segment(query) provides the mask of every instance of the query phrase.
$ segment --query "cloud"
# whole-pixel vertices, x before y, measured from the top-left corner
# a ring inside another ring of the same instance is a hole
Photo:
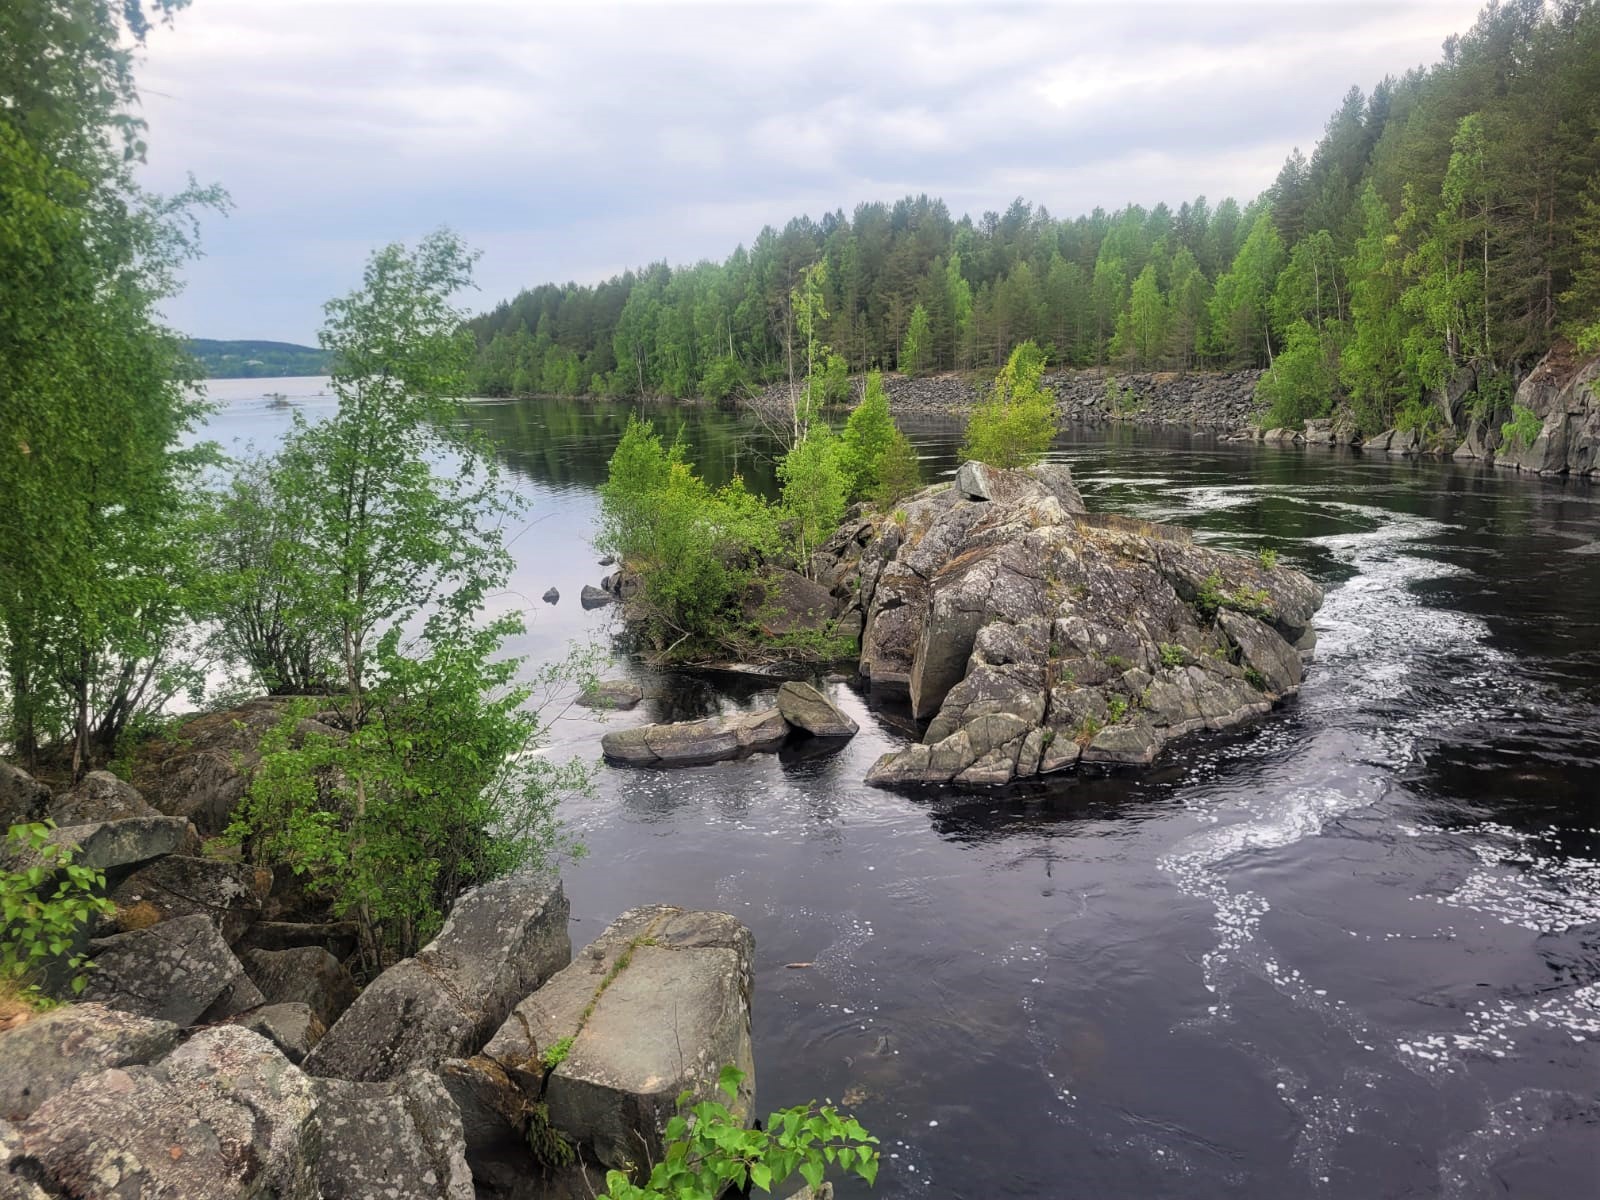
[[[981,5],[529,4],[521,0],[200,0],[152,37],[141,74],[152,149],[147,182],[172,189],[190,172],[231,190],[235,214],[206,224],[207,252],[169,316],[195,335],[312,338],[324,298],[349,289],[370,246],[449,224],[482,248],[482,305],[545,279],[591,281],[646,261],[721,258],[770,223],[922,191],[946,198],[955,214],[1004,208],[1018,193],[1062,216],[1125,204],[1253,194],[1269,184],[1291,145],[1309,149],[1346,90],[1434,59],[1442,38],[1473,20],[1478,0],[1407,0],[1378,4]]]

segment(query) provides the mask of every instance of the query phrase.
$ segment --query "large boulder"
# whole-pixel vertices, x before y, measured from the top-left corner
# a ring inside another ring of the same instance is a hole
[[[521,1003],[477,1057],[446,1065],[445,1081],[468,1119],[469,1151],[480,1174],[493,1177],[495,1161],[504,1162],[529,1106],[541,1105],[549,1126],[578,1146],[582,1159],[620,1170],[659,1160],[663,1150],[661,1130],[685,1090],[697,1100],[713,1097],[721,1068],[733,1064],[747,1076],[733,1108],[737,1119],[750,1118],[755,1084],[749,1008],[754,944],[750,931],[728,914],[654,906],[625,912],[566,968]]]
[[[608,592],[592,585],[584,584],[580,593],[580,604],[583,609],[590,610],[603,607],[614,602],[615,598]]]
[[[30,1116],[40,1105],[71,1086],[81,1077],[116,1067],[150,1063],[175,1048],[181,1030],[170,1022],[154,1020],[91,1002],[57,1007],[0,1036],[0,1119],[18,1122]]]
[[[158,858],[127,876],[110,894],[120,911],[146,905],[149,913],[161,919],[198,914],[208,917],[229,944],[235,943],[258,917],[270,891],[271,874],[239,862],[174,854]]]
[[[115,1067],[83,1078],[45,1102],[16,1127],[19,1152],[50,1194],[89,1200],[122,1200],[139,1197],[197,1200],[249,1200],[266,1195],[286,1200],[319,1200],[316,1172],[316,1103],[311,1080],[286,1061],[268,1041],[235,1026],[205,1030],[153,1066]]]
[[[321,947],[307,946],[280,950],[245,949],[238,953],[246,973],[260,990],[267,1005],[298,1004],[306,1005],[324,1028],[331,1027],[356,999],[357,987],[349,972],[338,959]]]
[[[820,633],[826,629],[833,614],[833,599],[827,588],[793,571],[770,569],[752,581],[743,600],[743,615],[769,637],[781,637],[802,633]]]
[[[1310,622],[1323,597],[1319,586],[1298,571],[1196,545],[1187,532],[1111,515],[1088,515],[1063,466],[1006,472],[969,462],[952,485],[933,486],[902,502],[893,520],[872,528],[864,543],[860,517],[847,520],[812,565],[837,591],[856,596],[866,615],[859,669],[875,688],[886,683],[905,688],[914,716],[927,721],[921,743],[882,756],[867,781],[882,785],[925,783],[1002,784],[1083,764],[1150,763],[1170,739],[1194,730],[1223,728],[1261,714],[1294,693],[1300,683],[1299,645],[1310,645]]]
[[[843,712],[817,688],[804,682],[788,681],[780,686],[776,699],[777,709],[788,724],[815,737],[834,738],[848,738],[855,734],[859,727],[856,721]]]
[[[12,825],[40,820],[44,817],[51,798],[50,790],[26,772],[0,760],[0,835]]]
[[[739,713],[693,721],[639,726],[608,732],[602,739],[602,750],[606,760],[617,764],[648,767],[664,767],[698,765],[738,757],[752,752],[777,750],[789,735],[789,727],[777,707],[749,713]]]
[[[169,732],[142,745],[136,753],[132,781],[146,799],[160,811],[190,819],[203,834],[210,835],[224,831],[260,760],[260,742],[284,717],[288,700],[264,697],[227,710],[202,715],[183,722]]]
[[[457,901],[438,936],[411,959],[404,960],[374,979],[307,1056],[306,1068],[315,1074],[362,1081],[390,1080],[413,1067],[431,1067],[445,1059],[473,1054],[504,1021],[514,1005],[570,961],[571,947],[567,926],[570,908],[558,878],[529,871],[473,889]]]
[[[475,1200],[472,1179],[466,1159],[460,1114],[436,1074],[419,1069],[407,1071],[389,1083],[360,1083],[326,1079],[314,1081],[321,1137],[314,1165],[318,1200]]]
[[[326,1025],[319,1020],[308,1004],[297,1002],[259,1005],[235,1017],[232,1022],[268,1039],[293,1063],[300,1064],[326,1031]]]
[[[151,816],[90,823],[59,828],[49,834],[48,843],[71,851],[73,864],[101,871],[118,871],[194,846],[192,826],[185,819],[171,816]],[[44,860],[29,849],[0,854],[8,869],[20,869],[41,864]]]
[[[243,975],[243,969],[207,915],[194,914],[160,922],[153,926],[90,941],[92,964],[82,998],[103,1003],[112,1008],[182,1026],[191,1025]]]
[[[60,826],[78,825],[127,818],[160,815],[143,798],[133,786],[107,771],[92,771],[69,790],[54,799],[49,806],[49,816]]]

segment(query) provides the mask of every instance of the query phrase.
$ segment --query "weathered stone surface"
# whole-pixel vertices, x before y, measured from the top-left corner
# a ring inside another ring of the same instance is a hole
[[[752,582],[743,600],[743,614],[770,638],[802,632],[820,632],[826,628],[833,614],[834,601],[826,587],[793,571],[769,569]]]
[[[582,588],[580,594],[580,604],[583,609],[588,610],[603,607],[614,602],[615,598],[604,589],[585,584]]]
[[[488,1040],[518,1002],[570,961],[571,949],[567,926],[570,908],[558,878],[524,872],[477,888],[458,899],[439,935],[415,957],[392,966],[369,985],[307,1057],[306,1068],[316,1074],[355,1080],[391,1079],[414,1066],[431,1067],[448,1058],[471,1056]]]
[[[55,798],[49,805],[48,815],[61,826],[76,825],[134,817],[159,815],[131,785],[107,771],[92,771],[68,791]]]
[[[0,1036],[0,1119],[19,1121],[31,1115],[41,1104],[74,1084],[79,1078],[111,1068],[150,1063],[176,1047],[180,1031],[176,1025],[112,1009],[98,1003],[79,1003],[57,1007]]]
[[[576,702],[583,707],[604,710],[630,710],[643,700],[643,689],[631,681],[623,679],[598,680],[593,687],[582,691]]]
[[[928,720],[921,744],[887,754],[869,771],[868,782],[884,785],[923,783],[1001,784],[1079,763],[1134,764],[1150,762],[1170,739],[1195,730],[1225,728],[1265,711],[1299,688],[1302,644],[1323,594],[1314,582],[1295,570],[1196,545],[1187,532],[1111,515],[1087,515],[1064,467],[1040,467],[1017,473],[967,463],[954,486],[935,486],[901,502],[894,521],[860,542],[860,517],[846,521],[812,564],[818,576],[865,607],[860,671],[874,682],[904,679],[914,715]]]
[[[184,722],[169,734],[145,744],[136,757],[132,781],[148,802],[164,813],[181,816],[193,822],[203,835],[222,833],[260,760],[260,740],[283,719],[287,700],[262,697],[229,710],[206,714]]]
[[[193,1200],[233,1200],[269,1196],[286,1200],[319,1200],[313,1157],[317,1145],[312,1083],[261,1037],[234,1026],[206,1030],[153,1066],[118,1067],[85,1077],[41,1105],[17,1130],[23,1151],[49,1191],[88,1200],[123,1200],[134,1197]]]
[[[93,964],[83,996],[84,1000],[98,1001],[116,1009],[185,1026],[193,1024],[244,971],[208,917],[196,914],[164,921],[149,928],[96,939],[89,944]]]
[[[774,707],[749,713],[739,713],[694,721],[640,726],[609,732],[602,739],[602,751],[607,760],[618,764],[647,767],[663,767],[697,765],[738,757],[746,753],[778,749],[788,736],[789,728],[778,708]]]
[[[292,1063],[300,1064],[326,1031],[326,1026],[315,1015],[309,1005],[297,1002],[260,1005],[236,1016],[231,1022],[269,1039]]]
[[[109,871],[132,866],[176,852],[190,844],[190,825],[185,819],[167,816],[130,818],[64,827],[50,832],[49,842],[72,850],[74,864]],[[28,851],[0,856],[11,869],[33,865],[40,860]]]
[[[271,875],[242,863],[174,854],[159,858],[133,872],[111,892],[111,899],[120,907],[148,903],[165,919],[194,914],[207,916],[230,945],[236,942],[259,915],[270,889]]]
[[[199,1025],[208,1025],[228,1022],[240,1014],[258,1008],[266,1003],[266,997],[247,974],[241,974],[235,978],[200,1016],[195,1023]]]
[[[438,1076],[418,1068],[388,1083],[359,1083],[326,1079],[314,1081],[322,1143],[315,1168],[322,1200],[474,1200],[459,1114]]]
[[[476,1061],[461,1065],[453,1090],[469,1096],[478,1115],[504,1113],[513,1103],[506,1090],[514,1087],[526,1101],[546,1103],[551,1125],[584,1146],[586,1157],[612,1168],[660,1157],[660,1129],[684,1089],[706,1099],[713,1093],[720,1067],[733,1063],[748,1074],[735,1111],[747,1118],[753,1105],[754,1067],[750,1040],[749,1005],[754,944],[748,929],[727,914],[654,906],[625,912],[566,968],[519,1004]],[[563,1046],[561,1061],[548,1070],[546,1056]]]
[[[326,950],[342,962],[347,959],[357,950],[358,928],[354,922],[340,921],[320,923],[308,923],[273,921],[258,921],[251,925],[236,945],[236,949],[282,950],[305,946],[315,946]]]
[[[264,996],[263,1003],[274,1005],[298,1003],[308,1005],[324,1028],[331,1027],[355,1000],[357,993],[355,982],[342,963],[322,947],[309,946],[278,950],[247,949],[238,952],[245,971]]]
[[[49,789],[26,772],[0,760],[0,833],[14,824],[30,822],[43,818],[52,798]]]
[[[776,699],[777,709],[789,725],[817,737],[846,738],[853,736],[859,729],[857,722],[842,711],[825,695],[812,685],[796,681],[787,681],[779,688]]]
[[[1563,342],[1551,350],[1519,384],[1514,401],[1530,410],[1543,423],[1531,444],[1508,440],[1499,446],[1494,465],[1544,475],[1593,475],[1600,471],[1600,366],[1600,358],[1579,355],[1571,345]]]

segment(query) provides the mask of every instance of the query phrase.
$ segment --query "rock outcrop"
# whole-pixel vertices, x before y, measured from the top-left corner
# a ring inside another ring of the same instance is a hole
[[[1580,357],[1569,345],[1558,345],[1523,379],[1516,392],[1515,403],[1528,408],[1541,423],[1531,443],[1512,439],[1499,442],[1492,459],[1495,465],[1541,475],[1591,476],[1600,471],[1600,357]]]
[[[91,941],[90,950],[93,965],[83,995],[86,1000],[99,1001],[114,1009],[184,1026],[194,1024],[245,972],[208,915],[195,914],[166,920],[145,929],[135,930]]]
[[[936,485],[899,504],[894,517],[857,514],[818,553],[812,572],[864,622],[859,669],[873,689],[907,696],[915,716],[928,722],[922,742],[882,757],[867,782],[1001,784],[1088,763],[1145,764],[1172,738],[1200,729],[1222,729],[1268,711],[1300,686],[1298,644],[1305,642],[1323,593],[1314,582],[1294,570],[1195,545],[1184,530],[1087,513],[1065,467],[1047,464],[1018,473],[969,464],[952,485]]]
[[[235,944],[258,918],[271,887],[271,874],[234,861],[173,854],[156,859],[133,871],[109,895],[123,913],[134,906],[147,906],[152,917],[162,919],[199,914],[209,918],[228,944]]]

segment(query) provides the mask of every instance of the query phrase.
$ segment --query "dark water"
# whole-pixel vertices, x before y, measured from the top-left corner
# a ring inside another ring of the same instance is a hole
[[[1317,660],[1298,701],[1242,733],[1185,742],[1147,773],[1065,781],[1048,796],[1017,799],[953,789],[930,800],[870,790],[859,782],[875,757],[907,735],[842,684],[832,690],[864,729],[832,758],[770,757],[670,773],[602,771],[596,794],[569,812],[591,854],[564,873],[582,944],[626,906],[655,901],[728,909],[751,925],[759,942],[755,1020],[762,1105],[846,1099],[885,1143],[878,1195],[961,1197],[1570,1197],[1600,1195],[1600,492],[1583,485],[1533,481],[1467,468],[1293,449],[1229,446],[1183,432],[1070,433],[1059,443],[1092,508],[1183,522],[1202,540],[1251,551],[1268,546],[1327,585]],[[517,539],[519,596],[534,619],[522,652],[556,658],[570,639],[606,635],[609,612],[582,613],[576,592],[601,574],[587,545],[595,495],[625,410],[543,402],[474,405],[471,420],[497,434],[531,513]],[[727,415],[677,409],[704,472],[771,485],[763,440]],[[646,681],[665,695],[612,725],[761,702],[751,686],[684,676]],[[315,408],[315,383],[242,381],[212,432],[269,441],[285,418],[258,397],[269,386]],[[601,725],[562,721],[553,754],[595,756]],[[913,429],[932,474],[951,467],[956,430]],[[535,598],[553,584],[563,597],[553,609]]]

